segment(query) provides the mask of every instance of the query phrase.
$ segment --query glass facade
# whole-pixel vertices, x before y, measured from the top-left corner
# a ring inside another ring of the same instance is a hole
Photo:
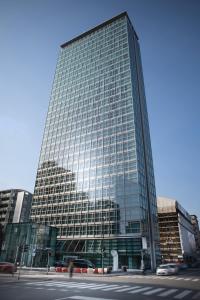
[[[1,261],[6,261],[19,264],[21,261],[21,265],[36,267],[47,267],[48,255],[47,249],[51,254],[49,260],[49,265],[52,266],[54,262],[57,231],[58,230],[54,227],[47,226],[43,224],[23,223],[10,223],[6,225],[5,233],[5,237],[3,241],[2,250],[0,258]],[[26,245],[27,249],[25,251],[22,247]]]
[[[145,255],[147,264],[155,267],[155,253],[159,254],[158,239],[156,197],[148,121],[141,66],[138,39],[126,13],[123,13],[74,39],[62,45],[57,64],[43,138],[32,206],[31,219],[38,223],[51,224],[58,228],[58,239],[57,250],[58,256],[62,257],[76,253],[81,257],[88,257],[100,266],[103,252],[104,260],[106,265],[112,265],[111,249],[117,250],[119,257],[119,265],[126,265],[130,268],[140,267],[142,243],[142,237],[146,237],[148,248]]]

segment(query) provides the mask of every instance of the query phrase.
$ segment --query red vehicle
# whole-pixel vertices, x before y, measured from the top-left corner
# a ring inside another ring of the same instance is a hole
[[[10,273],[12,274],[17,271],[17,268],[15,264],[8,262],[0,262],[0,272],[6,273]]]

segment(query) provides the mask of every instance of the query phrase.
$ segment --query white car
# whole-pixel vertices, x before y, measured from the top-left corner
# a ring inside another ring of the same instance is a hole
[[[169,266],[171,265],[166,264],[162,264],[164,265],[160,265],[158,268],[157,266],[156,275],[169,275],[174,274],[173,269]]]

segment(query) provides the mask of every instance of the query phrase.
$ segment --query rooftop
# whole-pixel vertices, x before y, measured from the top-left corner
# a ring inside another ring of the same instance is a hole
[[[100,24],[85,32],[78,36],[77,36],[74,38],[68,41],[61,45],[61,48],[65,48],[65,47],[82,38],[103,27],[115,21],[116,20],[121,18],[125,16],[128,18],[130,25],[131,23],[132,28],[133,28],[132,24],[127,13],[128,12],[124,12],[120,14]],[[134,29],[133,29],[137,38],[138,40],[138,37]]]

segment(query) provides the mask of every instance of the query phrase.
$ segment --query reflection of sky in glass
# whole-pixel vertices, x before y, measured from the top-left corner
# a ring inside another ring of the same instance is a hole
[[[40,158],[39,170],[43,168],[46,162],[52,162],[53,169],[52,186],[48,192],[47,198],[52,198],[55,204],[61,202],[60,208],[47,204],[47,213],[42,212],[42,208],[33,208],[36,220],[52,222],[60,228],[60,236],[78,236],[125,235],[130,236],[139,235],[143,230],[148,236],[148,214],[145,161],[144,156],[144,138],[142,134],[141,122],[145,121],[144,128],[148,159],[148,164],[151,187],[151,206],[155,201],[155,192],[150,141],[148,133],[148,122],[146,110],[145,98],[138,94],[138,82],[142,81],[139,62],[139,47],[125,16],[65,46],[61,50],[56,69]],[[42,185],[40,175],[37,175],[38,183],[35,189],[35,201],[47,192]],[[67,173],[74,175],[66,180]],[[142,107],[144,120],[142,118],[140,105]],[[66,179],[60,183],[62,175]],[[45,185],[50,183],[47,177]],[[59,218],[55,216],[60,213]]]

